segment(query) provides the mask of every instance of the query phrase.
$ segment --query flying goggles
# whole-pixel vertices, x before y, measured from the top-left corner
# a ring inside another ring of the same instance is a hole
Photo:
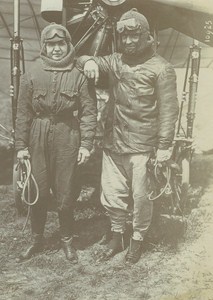
[[[62,39],[66,39],[66,33],[63,29],[57,28],[51,28],[46,32],[45,33],[45,41],[49,41],[53,42],[60,41]]]
[[[141,28],[141,24],[138,23],[135,19],[136,18],[129,18],[131,19],[122,20],[117,22],[117,28],[116,28],[119,33],[121,33],[125,30],[135,30]]]

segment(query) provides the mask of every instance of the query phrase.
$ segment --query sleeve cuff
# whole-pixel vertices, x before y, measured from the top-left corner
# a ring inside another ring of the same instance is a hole
[[[93,147],[93,143],[86,141],[82,141],[80,147],[86,148],[87,150],[91,151]]]
[[[23,141],[15,141],[15,149],[16,151],[23,150],[27,147]]]

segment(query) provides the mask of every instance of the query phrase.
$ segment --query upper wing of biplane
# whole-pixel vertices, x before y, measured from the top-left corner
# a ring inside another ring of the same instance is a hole
[[[213,2],[210,0],[150,0],[136,1],[134,0],[135,4],[140,9],[158,25],[159,29],[169,28],[170,27],[193,38],[198,40],[211,46],[213,46]]]
[[[117,17],[123,12],[131,8],[135,7],[148,18],[150,23],[154,27],[160,30],[168,28],[172,28],[191,37],[211,46],[213,46],[213,5],[212,0],[95,0],[91,1],[85,0],[54,0],[56,1],[48,0],[42,0],[42,14],[44,18],[49,21],[59,21],[64,12],[64,8],[67,8],[67,16],[70,17],[70,25],[78,23],[82,20],[89,9],[89,7],[97,8],[98,9],[99,5],[107,9],[110,14]]]

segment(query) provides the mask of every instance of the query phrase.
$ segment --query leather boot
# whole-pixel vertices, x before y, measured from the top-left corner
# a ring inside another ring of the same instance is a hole
[[[134,264],[138,262],[141,256],[142,252],[142,244],[143,242],[138,240],[134,240],[132,237],[130,241],[130,245],[129,247],[126,255],[125,258],[127,264]]]
[[[62,244],[62,247],[64,251],[65,255],[67,259],[68,260],[75,264],[78,263],[78,258],[77,253],[75,249],[72,244],[73,240],[73,238],[71,237],[63,237],[61,240]]]
[[[26,251],[22,253],[21,254],[17,260],[17,262],[19,262],[30,259],[33,255],[37,253],[42,251],[43,249],[43,234],[33,234],[32,237],[32,244],[28,247]]]
[[[112,238],[107,247],[101,254],[98,260],[99,261],[106,261],[113,257],[114,256],[118,253],[124,250],[124,247],[123,234],[118,232],[113,232]]]

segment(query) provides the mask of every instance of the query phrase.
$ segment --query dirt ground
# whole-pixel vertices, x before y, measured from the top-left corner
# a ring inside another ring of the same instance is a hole
[[[193,159],[192,168],[191,185],[187,207],[186,221],[187,225],[183,226],[183,222],[171,219],[165,219],[161,218],[159,222],[154,222],[147,238],[142,256],[139,262],[133,266],[125,266],[124,259],[126,250],[107,262],[98,263],[96,259],[99,250],[106,246],[99,243],[108,226],[108,221],[101,211],[98,206],[89,203],[76,208],[75,214],[76,224],[76,236],[75,241],[80,262],[75,266],[66,261],[59,244],[58,223],[55,212],[49,212],[45,235],[45,250],[28,261],[17,264],[16,259],[22,249],[26,248],[30,239],[30,230],[29,223],[23,233],[22,229],[26,218],[17,216],[13,201],[12,185],[0,185],[0,300],[14,299],[27,300],[45,299],[88,300],[184,300],[213,300],[213,203],[212,199],[213,191],[213,155],[196,155]]]

